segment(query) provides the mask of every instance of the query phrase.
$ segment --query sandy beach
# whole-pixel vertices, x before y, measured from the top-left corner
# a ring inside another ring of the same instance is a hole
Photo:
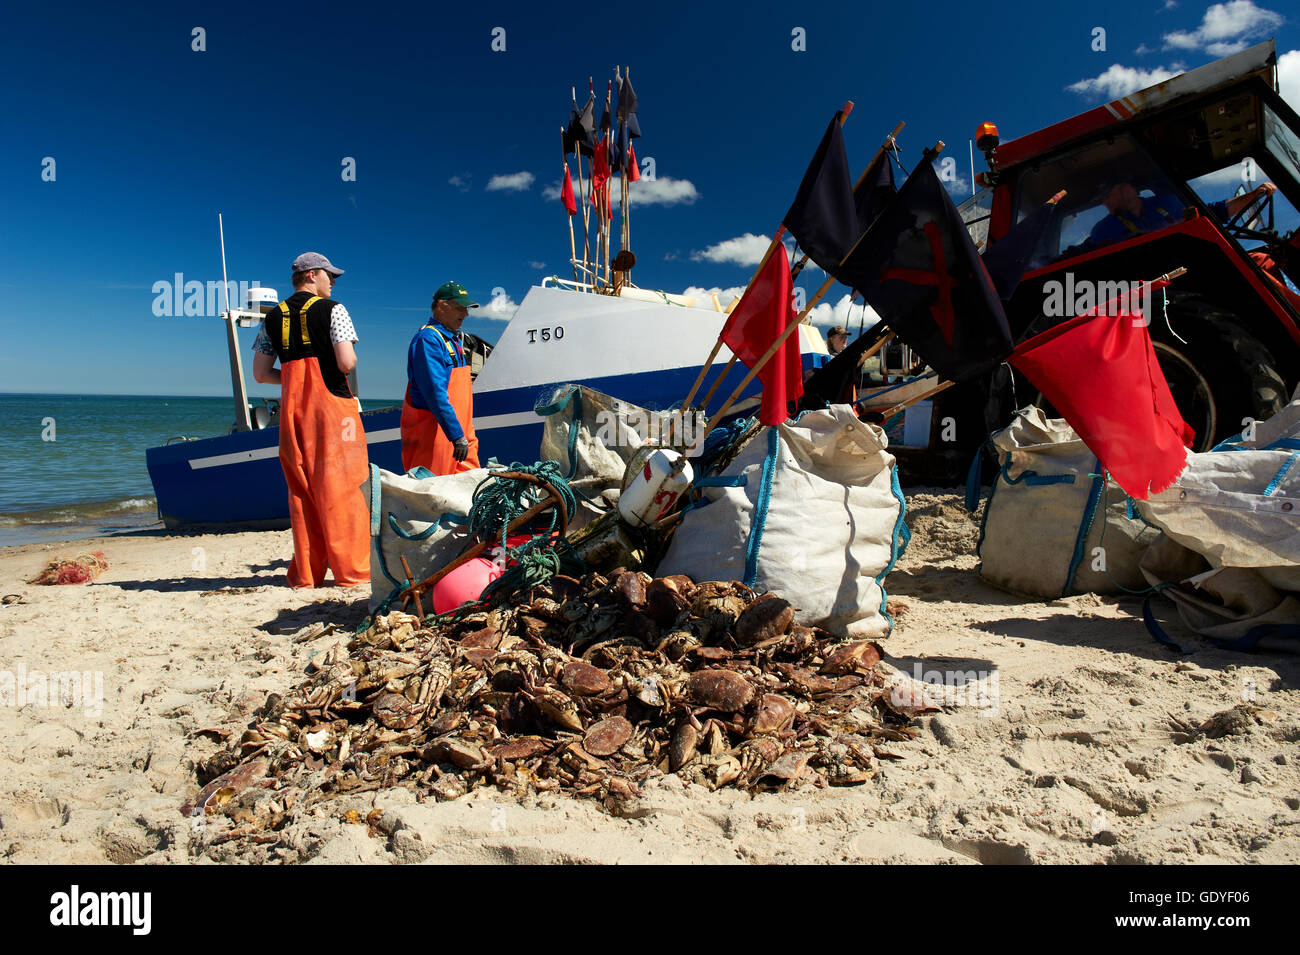
[[[863,785],[758,795],[709,791],[666,776],[650,783],[633,818],[612,817],[593,801],[548,794],[523,801],[482,789],[452,803],[420,802],[404,788],[344,797],[315,805],[262,844],[231,840],[182,816],[180,806],[198,790],[193,766],[243,729],[267,695],[298,683],[310,658],[343,639],[366,615],[366,588],[293,592],[282,584],[292,542],[287,531],[176,536],[147,534],[0,550],[0,592],[22,598],[0,608],[0,671],[25,677],[24,700],[12,688],[0,711],[0,856],[13,863],[401,862],[1181,863],[1298,863],[1300,852],[1300,656],[1222,651],[1181,631],[1174,634],[1194,653],[1181,657],[1154,642],[1142,626],[1139,601],[1086,595],[1035,603],[998,591],[978,579],[977,525],[955,494],[920,490],[908,494],[912,545],[886,583],[898,620],[884,662],[908,677],[976,671],[981,694],[952,693],[947,711],[919,718],[919,738],[892,746],[897,755]],[[102,550],[110,568],[90,585],[40,586],[27,583],[53,557]],[[86,695],[32,691],[50,672],[102,673],[102,701],[91,678]],[[350,808],[364,820],[375,807],[384,811],[373,826],[343,821]]]

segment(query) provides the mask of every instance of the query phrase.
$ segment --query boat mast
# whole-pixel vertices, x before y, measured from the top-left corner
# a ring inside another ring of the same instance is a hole
[[[225,308],[223,318],[227,327],[227,338],[233,395],[236,413],[235,430],[247,431],[252,429],[252,425],[234,316],[230,307],[222,215],[218,214],[223,281],[222,285]]]

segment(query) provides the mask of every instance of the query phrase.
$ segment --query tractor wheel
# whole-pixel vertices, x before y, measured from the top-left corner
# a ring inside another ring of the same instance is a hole
[[[1161,316],[1153,318],[1151,328],[1156,356],[1181,414],[1196,434],[1191,450],[1205,452],[1225,438],[1241,433],[1247,419],[1266,420],[1287,402],[1287,389],[1271,354],[1261,341],[1238,325],[1233,315],[1196,296],[1185,296],[1176,300],[1170,295],[1169,324],[1186,342],[1170,337]],[[1034,403],[1054,417],[1060,414],[1039,392]]]
[[[1160,316],[1154,317],[1151,328],[1158,360],[1185,421],[1195,429],[1194,451],[1206,451],[1223,439],[1242,432],[1248,419],[1264,420],[1276,413],[1287,401],[1286,385],[1267,346],[1240,325],[1234,315],[1197,296],[1169,297],[1169,325],[1186,342],[1170,337]]]

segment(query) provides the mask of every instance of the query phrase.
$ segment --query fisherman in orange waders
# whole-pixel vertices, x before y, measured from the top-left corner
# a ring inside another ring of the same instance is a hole
[[[407,472],[421,465],[438,476],[479,468],[478,445],[473,426],[471,374],[460,331],[469,309],[478,307],[459,283],[447,282],[434,293],[432,305],[433,317],[414,336],[408,352],[408,382],[401,419],[402,463]]]
[[[292,265],[294,294],[267,315],[255,343],[254,380],[281,386],[279,455],[288,488],[294,551],[286,581],[292,587],[324,587],[327,568],[332,570],[336,586],[355,586],[369,582],[369,511],[360,487],[369,478],[368,455],[358,402],[345,377],[356,367],[355,331],[345,306],[330,300],[336,277],[343,274],[322,254],[310,252],[299,255]]]

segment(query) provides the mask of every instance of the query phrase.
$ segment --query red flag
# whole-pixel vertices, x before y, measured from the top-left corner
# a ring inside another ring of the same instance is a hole
[[[779,245],[728,319],[719,337],[746,366],[752,368],[798,314],[793,303],[789,261],[783,243]],[[803,392],[801,358],[797,328],[758,373],[762,386],[760,420],[763,425],[782,424],[788,417],[787,403],[800,397]]]
[[[1143,317],[1132,313],[1123,296],[1021,343],[1009,358],[1061,413],[1120,487],[1130,496],[1142,500],[1171,486],[1186,465],[1187,447],[1195,437],[1192,429],[1183,421],[1159,364]],[[1161,280],[1148,286],[1148,293],[1169,283]]]
[[[598,211],[604,211],[607,219],[612,219],[612,209],[610,205],[608,184],[611,177],[611,172],[608,162],[608,137],[604,136],[596,146],[593,157],[592,170],[592,192],[591,201],[596,206]]]
[[[597,144],[594,153],[592,167],[593,203],[595,200],[595,196],[602,191],[602,187],[606,184],[611,175],[608,163],[608,147],[607,136]]]
[[[575,215],[577,211],[577,204],[572,184],[570,172],[566,161],[564,179],[562,188],[561,197],[567,212],[571,216]]]
[[[628,161],[627,176],[628,182],[633,182],[637,181],[641,178],[633,146],[629,144],[628,155]]]

